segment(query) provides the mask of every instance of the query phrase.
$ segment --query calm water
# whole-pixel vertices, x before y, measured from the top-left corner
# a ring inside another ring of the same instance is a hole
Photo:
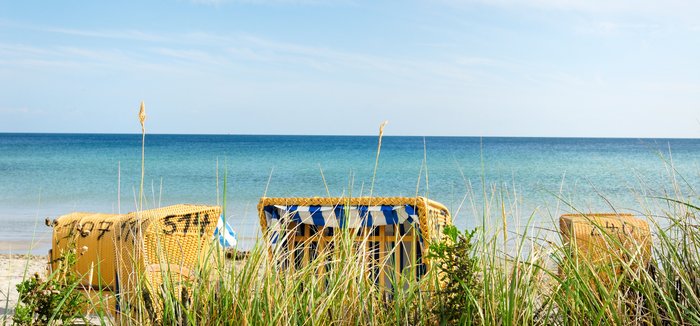
[[[558,205],[559,194],[583,210],[609,210],[603,195],[618,209],[633,210],[638,206],[635,194],[643,189],[658,194],[669,188],[671,179],[659,152],[667,156],[670,148],[676,169],[694,186],[699,186],[700,140],[662,139],[598,139],[427,137],[384,137],[373,194],[381,196],[426,195],[447,205],[455,213],[466,193],[474,191],[477,209],[482,207],[482,178],[488,187],[498,185],[504,194],[517,197],[520,214],[526,217],[535,212],[536,221],[549,223]],[[220,170],[219,198],[223,189],[224,168],[228,171],[227,188],[227,218],[243,238],[253,238],[257,231],[256,203],[266,190],[268,196],[327,196],[321,172],[321,168],[331,196],[369,194],[377,146],[377,137],[332,136],[155,135],[146,135],[146,191],[149,206],[182,203],[217,204],[217,159]],[[0,240],[22,240],[47,237],[43,220],[73,211],[128,212],[134,210],[140,179],[141,135],[65,134],[0,134],[0,236]],[[459,226],[476,226],[481,221],[467,201],[456,217]],[[422,171],[424,153],[427,158],[428,186]]]

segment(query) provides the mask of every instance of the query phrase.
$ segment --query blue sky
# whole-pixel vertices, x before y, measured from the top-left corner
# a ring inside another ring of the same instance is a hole
[[[0,132],[141,132],[136,118],[140,100],[146,101],[149,133],[291,134],[376,134],[380,122],[389,120],[386,135],[550,136],[631,137],[700,137],[700,8],[700,1],[602,0],[493,0],[384,1],[340,0],[58,1],[0,1]]]

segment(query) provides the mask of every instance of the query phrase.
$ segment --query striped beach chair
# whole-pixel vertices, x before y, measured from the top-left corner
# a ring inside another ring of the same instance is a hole
[[[422,197],[396,197],[316,198],[261,198],[258,207],[261,228],[271,245],[271,256],[274,252],[283,253],[275,257],[285,257],[288,261],[278,264],[283,268],[297,269],[308,263],[321,252],[331,246],[339,230],[345,229],[355,236],[354,242],[364,244],[366,252],[371,259],[373,278],[377,284],[384,288],[389,288],[401,276],[420,278],[426,273],[431,263],[426,258],[429,242],[437,240],[442,237],[444,227],[453,223],[450,214],[446,207],[439,203]]]

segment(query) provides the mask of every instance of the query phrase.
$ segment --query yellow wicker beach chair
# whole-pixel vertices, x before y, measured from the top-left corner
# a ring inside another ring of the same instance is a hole
[[[52,247],[49,257],[51,264],[52,270],[56,270],[62,256],[66,250],[76,250],[77,260],[74,270],[77,274],[82,276],[81,285],[87,289],[110,291],[115,291],[116,285],[115,232],[116,225],[122,216],[114,214],[108,214],[77,212],[58,217],[54,222]]]
[[[287,257],[288,261],[278,265],[284,268],[300,268],[324,250],[328,250],[340,229],[346,229],[355,236],[354,241],[364,243],[366,251],[375,270],[374,279],[383,289],[388,286],[401,275],[411,276],[407,273],[415,273],[414,277],[420,277],[426,273],[430,265],[426,258],[429,242],[441,239],[444,226],[453,223],[450,214],[446,207],[441,204],[422,197],[399,197],[315,198],[261,198],[258,207],[261,229],[277,252],[283,252],[278,257]]]
[[[152,306],[149,312],[158,313],[162,291],[165,287],[181,294],[180,300],[186,300],[190,293],[187,284],[196,281],[194,271],[207,261],[221,209],[217,206],[185,205],[176,205],[167,207],[120,215],[91,213],[72,213],[59,217],[54,222],[52,248],[49,253],[51,270],[56,270],[66,250],[75,250],[78,257],[77,263],[72,269],[81,276],[82,289],[94,306],[103,302],[108,303],[108,311],[117,311],[121,308],[134,306],[137,295],[149,302]]]
[[[160,300],[164,289],[180,295],[179,300],[186,301],[191,294],[189,285],[196,281],[194,271],[205,264],[211,258],[209,250],[213,242],[214,232],[222,208],[216,206],[186,205],[175,205],[167,207],[131,213],[123,217],[118,226],[116,254],[117,258],[119,290],[122,309],[127,305],[132,306],[140,299],[144,300],[146,305],[151,305],[149,312],[153,312],[156,319],[161,305]]]
[[[59,216],[53,223],[52,247],[49,253],[50,271],[56,271],[62,262],[62,258],[68,250],[75,250],[77,261],[71,270],[81,277],[79,291],[83,292],[88,301],[83,309],[86,314],[92,313],[96,307],[102,306],[107,311],[114,314],[117,310],[116,297],[117,282],[116,275],[115,229],[123,215],[79,212]]]
[[[621,262],[629,264],[634,268],[639,267],[647,268],[651,259],[651,235],[648,223],[630,214],[600,213],[592,213],[588,214],[565,214],[560,217],[560,230],[562,234],[564,245],[571,249],[572,258],[588,263],[595,268],[608,269],[613,268],[618,275],[622,272]]]

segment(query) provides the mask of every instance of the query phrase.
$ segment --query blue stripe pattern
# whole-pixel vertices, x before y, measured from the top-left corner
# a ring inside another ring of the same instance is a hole
[[[345,228],[347,223],[347,219],[345,215],[345,208],[343,205],[339,205],[334,208],[334,214],[338,220],[340,228]]]
[[[388,225],[393,225],[398,224],[398,217],[397,213],[394,209],[393,206],[383,205],[382,204],[381,209],[381,210],[385,217],[387,226]]]
[[[395,225],[407,222],[410,224],[417,222],[416,210],[414,206],[408,205],[393,206],[389,205],[375,206],[368,206],[364,205],[348,207],[344,205],[328,206],[315,205],[311,206],[307,206],[290,205],[288,206],[267,206],[263,209],[270,227],[277,227],[283,218],[287,218],[292,222],[321,226],[334,227],[355,227],[359,226],[368,227],[383,225]]]
[[[410,205],[406,204],[404,208],[408,216],[407,220],[409,223],[413,223],[414,222],[412,216],[416,216],[417,215],[414,207]]]
[[[294,222],[298,223],[302,223],[302,220],[298,211],[298,205],[290,205],[287,210],[287,214],[291,214],[292,220]]]
[[[371,227],[373,224],[373,219],[372,215],[369,211],[369,210],[368,206],[358,206],[358,212],[363,226],[367,227]]]
[[[322,206],[309,206],[309,211],[311,215],[313,222],[314,225],[321,226],[325,226],[325,220],[322,212],[321,209]],[[298,216],[298,211],[297,214]]]
[[[278,219],[280,218],[278,210],[273,206],[265,206],[264,209],[265,214],[268,219]]]

